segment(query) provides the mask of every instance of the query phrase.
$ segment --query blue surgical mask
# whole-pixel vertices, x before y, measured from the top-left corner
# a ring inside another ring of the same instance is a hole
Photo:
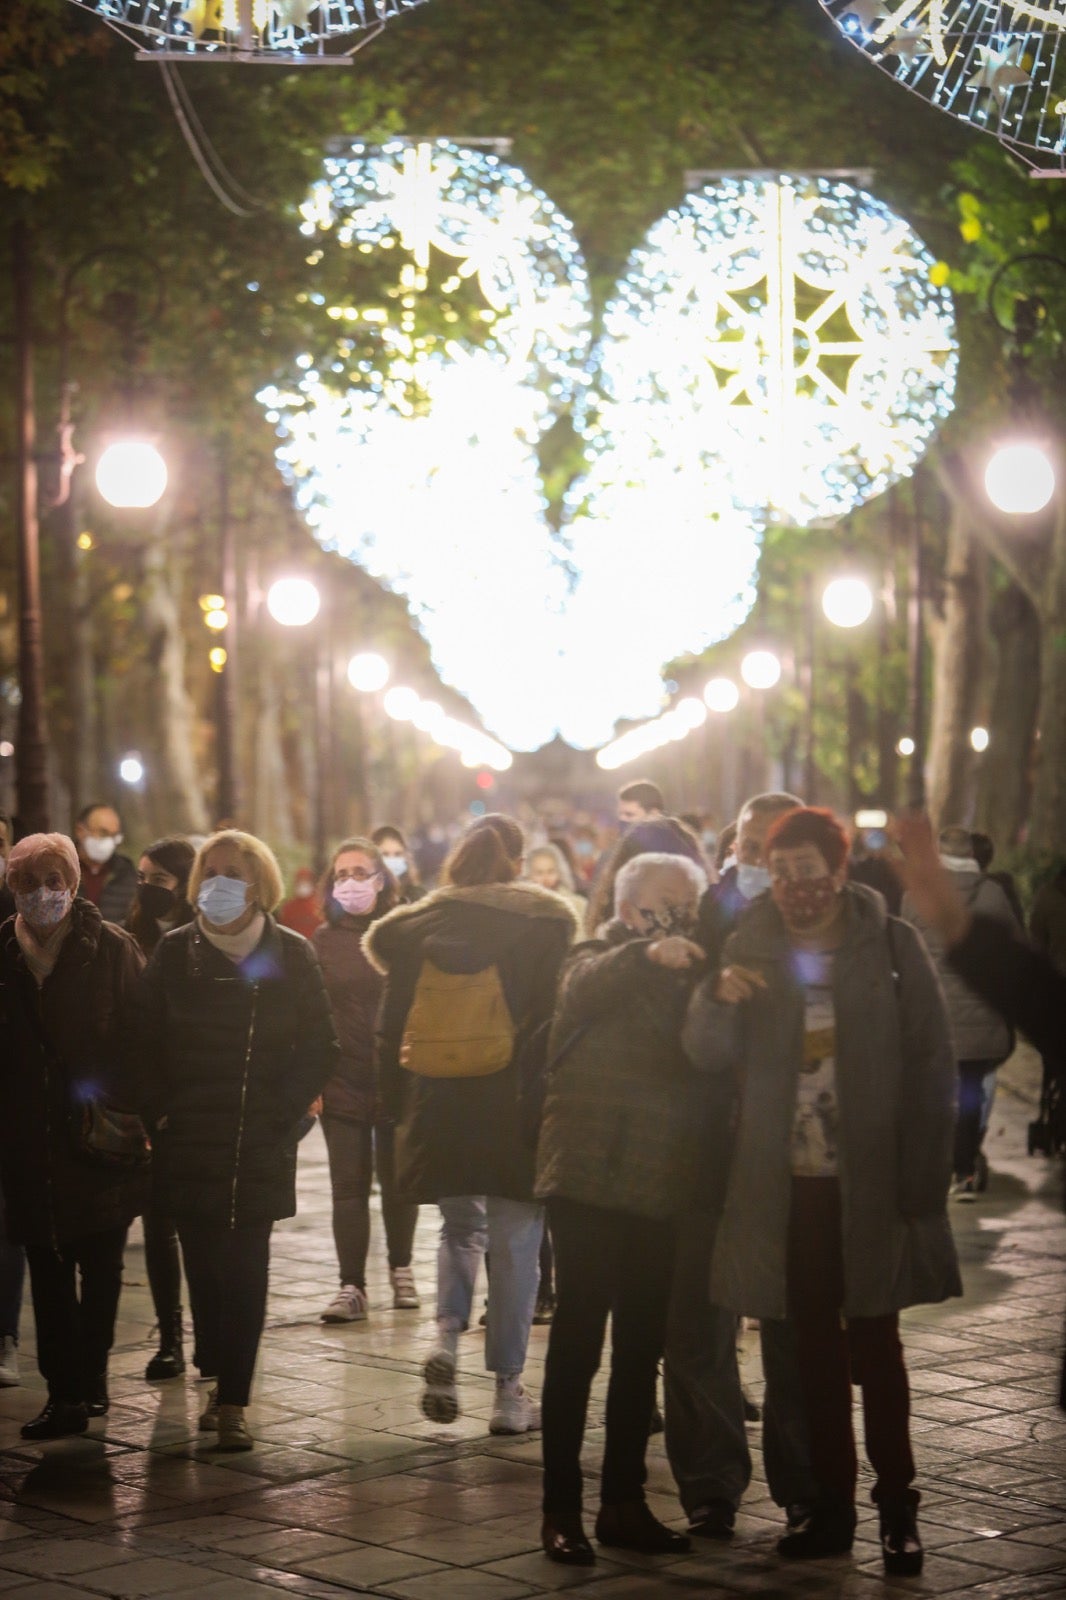
[[[384,858],[388,867],[395,877],[400,878],[406,875],[408,868],[408,863],[406,857],[401,855],[395,855]]]
[[[737,887],[741,895],[747,900],[752,900],[771,887],[771,878],[769,870],[764,866],[745,863],[740,863],[737,867]]]
[[[197,898],[198,909],[211,924],[217,927],[224,927],[238,919],[248,907],[247,892],[248,886],[243,879],[235,879],[224,876],[217,876],[206,880],[202,883]]]

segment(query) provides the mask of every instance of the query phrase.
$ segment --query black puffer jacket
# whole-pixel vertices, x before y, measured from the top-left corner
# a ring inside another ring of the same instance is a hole
[[[338,1050],[330,1009],[318,964],[308,941],[269,918],[258,946],[244,962],[234,964],[205,938],[196,922],[170,932],[157,947],[139,987],[137,1040],[141,1071],[138,1102],[153,1140],[156,1199],[176,1219],[233,1227],[294,1215],[298,1123],[337,1065]]]
[[[371,927],[363,944],[371,963],[388,976],[378,1031],[380,1089],[385,1112],[396,1119],[397,1182],[407,1199],[429,1203],[448,1196],[489,1195],[527,1201],[532,1196],[533,1155],[522,1126],[518,1061],[525,1042],[553,1012],[559,968],[578,927],[569,905],[554,893],[525,883],[437,889],[415,904],[396,909]],[[448,972],[473,972],[495,964],[517,1034],[511,1063],[501,1071],[478,1078],[427,1078],[404,1071],[399,1062],[400,1045],[424,957]]]
[[[92,902],[78,898],[73,903],[71,928],[53,970],[39,990],[19,948],[13,916],[0,927],[0,1158],[9,1236],[17,1242],[53,1246],[71,1239],[127,1225],[143,1208],[147,1177],[100,1166],[77,1151],[73,1120],[77,1099],[91,1094],[121,1105],[133,1098],[127,1064],[132,1000],[144,959],[131,935],[103,920]]]

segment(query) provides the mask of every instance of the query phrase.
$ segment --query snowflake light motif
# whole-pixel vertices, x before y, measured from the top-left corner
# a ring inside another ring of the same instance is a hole
[[[940,109],[994,136],[1025,159],[1037,173],[1066,172],[1066,5],[1062,0],[882,0],[821,0],[821,4],[852,44],[896,80]]]
[[[282,60],[291,65],[345,60],[358,45],[343,49],[350,40],[379,30],[388,20],[423,4],[426,0],[70,0],[81,9],[89,11],[137,45],[142,55],[156,60]]]
[[[716,507],[730,503],[760,526],[777,519],[800,525],[846,513],[910,472],[952,402],[956,362],[952,298],[929,280],[934,260],[906,223],[881,202],[840,180],[784,175],[778,178],[721,179],[692,195],[651,229],[606,312],[601,375],[607,401],[600,416],[590,491],[593,503],[619,491],[618,466],[649,459],[657,475],[699,461]]]

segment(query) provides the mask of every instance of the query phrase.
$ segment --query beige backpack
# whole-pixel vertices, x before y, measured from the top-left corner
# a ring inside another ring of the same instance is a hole
[[[506,1068],[514,1052],[516,1030],[502,987],[499,971],[495,963],[474,973],[449,973],[440,969],[426,958],[421,967],[399,1052],[400,1065],[414,1074],[430,1078],[470,1078],[490,1075]]]

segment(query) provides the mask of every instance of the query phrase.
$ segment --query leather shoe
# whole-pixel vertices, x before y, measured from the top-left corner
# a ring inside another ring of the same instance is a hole
[[[49,1440],[84,1433],[88,1425],[88,1413],[86,1405],[82,1402],[66,1403],[50,1399],[39,1414],[20,1428],[21,1437],[28,1440]]]
[[[658,1521],[644,1500],[640,1500],[602,1505],[596,1520],[595,1532],[597,1540],[604,1546],[634,1550],[646,1553],[677,1554],[691,1550],[691,1542],[688,1536],[675,1531]]]
[[[88,1416],[92,1418],[104,1416],[109,1412],[109,1398],[106,1375],[89,1380],[85,1384],[85,1402]]]
[[[595,1564],[595,1554],[584,1533],[579,1517],[546,1516],[542,1519],[541,1534],[542,1547],[549,1559],[559,1564],[589,1566]]]
[[[806,1523],[797,1530],[789,1532],[779,1540],[776,1548],[779,1555],[791,1559],[816,1559],[850,1552],[853,1546],[856,1521],[854,1505],[816,1505]]]
[[[688,1532],[691,1536],[709,1539],[728,1539],[733,1537],[735,1526],[735,1509],[732,1503],[723,1499],[715,1499],[695,1511],[690,1518]]]

